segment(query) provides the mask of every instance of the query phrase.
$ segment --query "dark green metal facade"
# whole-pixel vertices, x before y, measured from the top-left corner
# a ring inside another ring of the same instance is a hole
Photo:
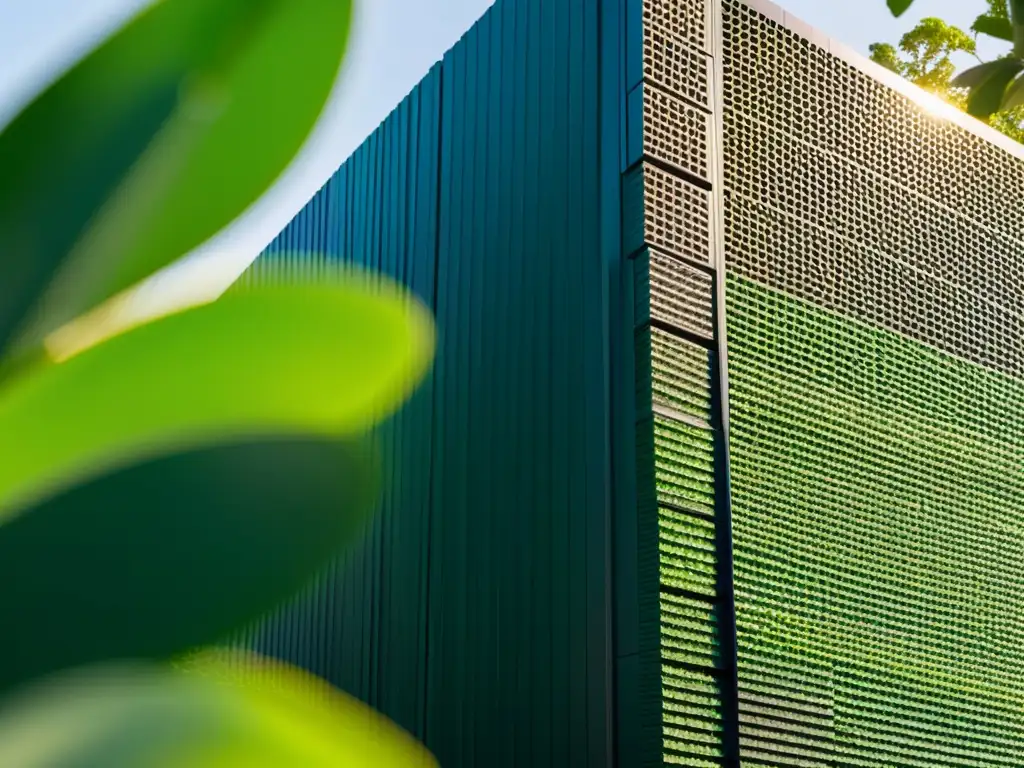
[[[245,279],[274,280],[340,260],[371,267],[409,287],[436,315],[440,344],[432,376],[378,437],[387,470],[382,507],[366,537],[304,599],[251,633],[249,644],[298,663],[375,705],[426,742],[446,766],[953,766],[1024,765],[1020,599],[1024,393],[1021,382],[1024,151],[997,147],[965,119],[930,116],[912,91],[764,0],[499,0],[260,257]]]
[[[374,705],[426,742],[445,766],[603,766],[612,760],[611,518],[612,402],[610,373],[610,250],[618,256],[618,222],[606,222],[603,211],[619,211],[617,195],[607,196],[606,174],[618,178],[621,72],[621,63],[618,4],[575,0],[504,0],[489,11],[337,173],[252,267],[245,280],[274,280],[336,260],[371,267],[408,286],[436,314],[439,352],[430,379],[379,437],[387,468],[387,494],[365,542],[323,577],[311,594],[247,638],[253,646],[299,663]]]
[[[384,464],[384,498],[364,541],[323,576],[307,596],[258,629],[249,640],[254,647],[302,666],[383,710],[404,727],[422,738],[426,727],[428,670],[429,592],[427,579],[433,505],[434,375],[430,376],[399,416],[381,429],[378,438]],[[434,306],[437,267],[438,187],[442,78],[440,65],[429,74],[381,128],[342,166],[243,278],[250,281],[288,280],[298,274],[314,274],[333,263],[356,263],[383,273],[408,287],[427,306]]]

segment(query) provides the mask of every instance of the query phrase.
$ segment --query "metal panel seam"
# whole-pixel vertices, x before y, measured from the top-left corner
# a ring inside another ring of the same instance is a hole
[[[706,0],[711,6],[713,61],[711,92],[713,112],[711,138],[712,176],[712,262],[715,268],[715,319],[716,351],[713,369],[715,376],[713,391],[719,423],[716,469],[716,534],[718,554],[718,594],[723,614],[719,630],[724,641],[726,683],[723,687],[723,746],[726,764],[740,766],[739,721],[738,642],[736,616],[730,463],[729,378],[727,329],[724,170],[724,57],[723,10],[720,0]]]

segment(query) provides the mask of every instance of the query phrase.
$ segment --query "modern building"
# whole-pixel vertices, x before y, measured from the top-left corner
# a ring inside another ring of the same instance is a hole
[[[432,377],[381,436],[389,467],[386,497],[363,547],[338,564],[302,602],[259,630],[256,645],[298,662],[378,707],[426,742],[445,766],[862,766],[1024,766],[1024,150],[760,0],[498,0],[314,198],[251,269],[253,281],[339,259],[373,267],[410,287],[436,314],[440,346]]]

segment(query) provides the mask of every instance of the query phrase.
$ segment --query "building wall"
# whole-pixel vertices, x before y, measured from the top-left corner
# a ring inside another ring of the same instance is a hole
[[[364,541],[329,570],[309,593],[272,620],[255,629],[247,640],[256,650],[278,656],[307,669],[384,710],[399,724],[422,738],[426,728],[428,689],[429,596],[426,576],[433,520],[432,475],[436,374],[430,375],[403,411],[376,435],[384,470],[383,500]],[[438,180],[443,74],[439,64],[281,233],[241,279],[254,284],[314,277],[337,263],[353,263],[377,270],[409,287],[418,300],[433,308],[437,286]]]
[[[440,344],[433,376],[379,437],[388,470],[383,506],[366,538],[307,597],[252,633],[252,645],[298,662],[370,702],[426,741],[446,765],[934,766],[1019,764],[1024,735],[1020,675],[1024,392],[1021,357],[1024,154],[943,109],[761,0],[500,0],[271,246],[245,279],[274,280],[340,260],[372,266],[408,286],[437,314]]]
[[[1021,380],[1021,310],[1024,299],[1024,161],[968,131],[938,117],[827,51],[828,40],[808,38],[779,24],[770,7],[761,14],[734,0],[724,2],[724,108],[732,490],[743,757],[784,765],[1019,765],[1024,754],[1021,588],[1024,584],[1024,384]]]
[[[628,13],[635,21],[629,57],[629,169],[624,186],[625,206],[639,211],[637,227],[624,233],[635,276],[638,520],[643,546],[640,579],[642,667],[640,688],[650,693],[651,704],[643,707],[642,758],[638,765],[673,763],[697,766],[735,764],[738,754],[738,720],[726,435],[722,396],[720,293],[723,283],[721,154],[717,144],[721,128],[717,17],[703,0],[632,0]]]
[[[655,489],[659,511],[664,760],[697,764],[928,766],[1020,764],[1023,745],[1020,597],[1023,547],[1021,330],[1024,152],[1009,152],[963,122],[937,116],[903,86],[851,62],[850,53],[765,2],[644,0],[643,131],[644,260],[636,268],[651,290]],[[708,312],[706,284],[687,271],[669,276],[654,256],[668,264],[710,267],[719,311]],[[694,350],[711,315],[710,398],[702,396],[704,358]],[[728,453],[715,453],[695,431],[710,405],[709,433]],[[702,595],[719,613],[693,610]],[[701,19],[712,25],[709,39],[699,34]],[[734,600],[735,630],[729,626],[729,602]]]
[[[339,260],[365,265],[405,284],[436,313],[438,353],[431,378],[378,438],[386,462],[385,498],[365,541],[322,578],[311,594],[253,632],[248,642],[259,649],[297,662],[374,705],[426,742],[444,766],[598,766],[612,761],[611,535],[610,252],[619,248],[618,220],[604,221],[602,210],[618,210],[617,181],[620,170],[617,151],[620,115],[621,61],[618,5],[580,0],[502,0],[480,20],[268,249],[244,279],[271,282]]]

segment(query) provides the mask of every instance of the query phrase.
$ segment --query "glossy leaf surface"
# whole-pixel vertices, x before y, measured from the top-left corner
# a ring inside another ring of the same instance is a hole
[[[217,301],[130,330],[59,363],[32,369],[10,381],[0,396],[0,519],[106,469],[198,445],[263,436],[307,434],[342,436],[363,432],[396,409],[423,375],[432,354],[433,330],[427,312],[397,290],[352,279],[232,292]],[[74,339],[61,338],[58,353],[73,347]]]
[[[368,452],[358,443],[318,439],[293,439],[206,448],[149,461],[98,478],[48,500],[0,528],[0,626],[0,690],[69,667],[122,658],[165,658],[220,639],[255,620],[296,593],[360,531],[374,500],[375,472]]]
[[[0,351],[17,330],[32,344],[55,328],[176,259],[216,233],[253,203],[287,166],[315,123],[333,85],[346,47],[351,13],[351,0],[158,0],[47,89],[0,133],[0,297]]]
[[[293,669],[267,662],[216,656],[202,662],[202,672],[145,666],[112,666],[78,671],[34,687],[0,708],[0,764],[29,768],[79,767],[130,768],[147,765],[153,768],[279,768],[286,765],[312,768],[426,768],[437,765],[431,755],[403,731],[362,704]]]

